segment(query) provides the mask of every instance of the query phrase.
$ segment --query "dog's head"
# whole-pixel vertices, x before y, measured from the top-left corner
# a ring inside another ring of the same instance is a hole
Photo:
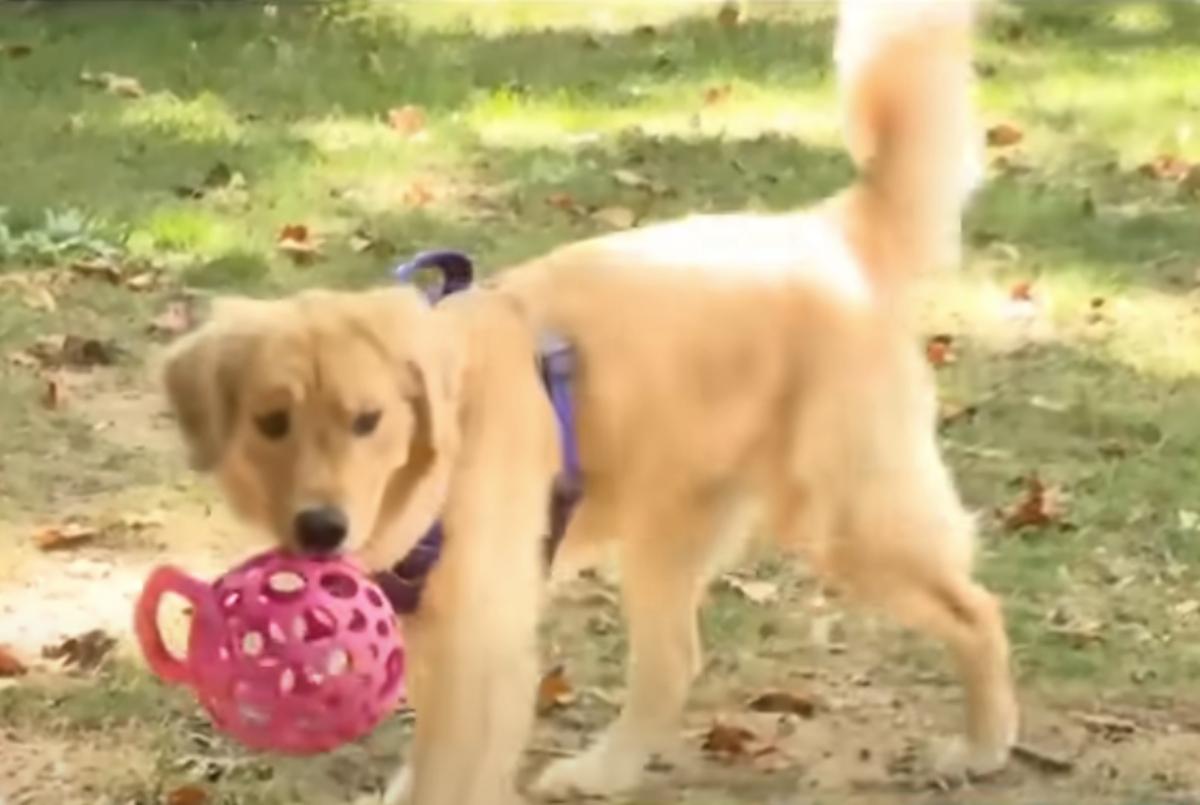
[[[282,545],[313,553],[356,552],[376,566],[394,561],[416,535],[394,533],[399,519],[412,523],[408,531],[425,527],[436,515],[438,480],[457,440],[457,388],[461,362],[454,335],[415,291],[401,288],[359,293],[310,292],[277,302],[236,299],[218,301],[208,322],[173,346],[166,357],[163,374],[166,393],[197,469],[214,471],[237,514],[268,531]]]

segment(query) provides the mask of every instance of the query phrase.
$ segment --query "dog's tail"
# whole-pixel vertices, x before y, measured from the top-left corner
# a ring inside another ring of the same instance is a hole
[[[979,176],[979,147],[971,105],[971,44],[975,3],[971,0],[841,0],[835,56],[837,63],[848,149],[861,172],[861,179],[849,192],[852,238],[871,252],[866,261],[873,271],[897,279],[958,261],[962,209]]]

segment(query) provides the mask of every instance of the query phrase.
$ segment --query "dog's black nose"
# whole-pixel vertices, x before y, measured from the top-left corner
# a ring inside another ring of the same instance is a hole
[[[348,530],[348,520],[341,509],[330,506],[322,506],[302,510],[295,517],[293,526],[296,540],[301,549],[314,553],[328,553],[338,548],[346,538]]]

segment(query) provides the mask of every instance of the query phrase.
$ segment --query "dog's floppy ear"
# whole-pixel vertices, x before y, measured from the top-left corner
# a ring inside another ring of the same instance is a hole
[[[162,382],[168,402],[190,451],[191,465],[199,471],[212,470],[218,463],[232,432],[236,414],[238,380],[247,362],[256,339],[250,323],[261,314],[266,303],[243,299],[228,299],[215,302],[210,320],[195,331],[183,337],[168,349],[162,364]]]
[[[384,348],[400,362],[399,370],[405,373],[417,390],[415,404],[419,426],[434,452],[441,452],[452,446],[457,436],[457,410],[463,371],[464,353],[460,334],[442,317],[434,313],[427,301],[410,287],[381,289],[370,294],[373,305],[372,327]]]

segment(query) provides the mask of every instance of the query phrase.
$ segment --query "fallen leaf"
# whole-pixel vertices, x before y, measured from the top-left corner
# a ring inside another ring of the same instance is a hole
[[[637,26],[633,30],[633,34],[638,37],[647,39],[655,37],[658,32],[656,26],[649,24],[642,24]]]
[[[39,400],[43,408],[50,410],[59,410],[63,405],[65,397],[65,393],[61,378],[52,375],[44,378],[42,391]]]
[[[611,174],[618,184],[631,188],[642,189],[653,189],[655,185],[650,179],[634,171],[626,169],[617,169]]]
[[[774,582],[755,580],[746,580],[733,575],[728,575],[721,578],[724,584],[747,600],[757,604],[764,605],[774,602],[778,597],[778,586]]]
[[[1009,288],[1009,298],[1014,301],[1025,302],[1032,302],[1034,298],[1033,283],[1028,280],[1023,280],[1015,283]]]
[[[23,675],[28,672],[26,666],[13,654],[11,649],[4,645],[0,645],[0,678],[9,678]]]
[[[151,334],[161,337],[173,338],[187,332],[193,328],[195,324],[192,307],[188,302],[176,300],[169,303],[164,310],[150,322],[148,329]]]
[[[636,220],[636,214],[629,208],[615,206],[598,209],[589,216],[595,220],[616,229],[626,229],[632,227]]]
[[[736,2],[726,2],[721,7],[716,15],[716,19],[719,25],[726,28],[733,28],[737,27],[740,21],[740,10]]]
[[[926,342],[926,357],[930,365],[936,368],[940,368],[955,363],[957,358],[953,348],[954,342],[953,336],[946,334],[938,334],[930,337]]]
[[[741,757],[749,754],[750,745],[758,740],[758,736],[750,730],[744,727],[717,722],[705,733],[701,748],[706,752],[727,758]]]
[[[302,224],[289,224],[282,227],[277,239],[277,249],[291,257],[295,261],[301,263],[311,261],[319,254],[319,247],[316,241],[310,236],[310,232],[307,226]]]
[[[565,192],[555,192],[546,197],[546,201],[550,206],[575,214],[579,214],[583,212],[582,208],[570,194]]]
[[[94,538],[100,533],[99,529],[93,526],[76,522],[67,522],[62,524],[42,527],[34,533],[33,539],[37,547],[44,551],[58,550],[75,547]]]
[[[1026,479],[1024,494],[1010,509],[1004,518],[1004,525],[1009,530],[1018,530],[1026,528],[1041,528],[1061,521],[1063,514],[1063,502],[1061,490],[1057,487],[1045,485],[1037,475],[1031,475]]]
[[[1138,167],[1138,172],[1145,176],[1155,179],[1176,182],[1182,182],[1188,177],[1193,168],[1192,164],[1181,158],[1173,155],[1163,154]]]
[[[86,71],[80,74],[80,81],[85,84],[103,89],[112,94],[128,98],[142,98],[146,93],[139,81],[135,78],[110,72],[104,72],[96,74]]]
[[[733,89],[732,84],[724,84],[707,88],[704,92],[703,97],[704,106],[712,106],[724,102],[731,96]]]
[[[105,258],[87,258],[71,262],[70,267],[71,271],[81,276],[105,281],[115,285],[120,283],[123,278],[121,269],[111,261]]]
[[[1024,137],[1023,131],[1013,123],[1003,122],[990,127],[986,133],[986,144],[993,147],[1009,147],[1022,141]]]
[[[107,366],[115,363],[116,350],[113,343],[99,339],[72,334],[44,336],[40,338],[25,351],[34,357],[40,365],[49,368],[71,367],[84,369],[99,366]]]
[[[209,800],[209,795],[205,789],[197,785],[193,784],[174,789],[166,796],[166,805],[205,805]]]
[[[784,691],[774,691],[758,695],[748,703],[749,709],[756,712],[790,714],[805,718],[812,718],[819,708],[818,702],[812,697],[807,695]]]
[[[405,136],[412,136],[423,130],[426,125],[426,118],[424,110],[420,106],[407,105],[391,109],[387,113],[387,123],[395,131]]]
[[[142,292],[152,290],[159,286],[161,279],[161,275],[155,271],[146,271],[133,275],[123,282],[123,286],[133,291]]]
[[[417,180],[409,184],[404,193],[404,200],[407,205],[414,207],[423,207],[435,200],[436,196],[434,192],[427,183]]]
[[[118,520],[118,524],[125,528],[132,530],[141,530],[162,527],[165,523],[165,516],[163,512],[158,510],[154,510],[146,513],[122,515]]]
[[[1071,759],[1063,757],[1029,745],[1018,743],[1011,748],[1013,757],[1034,767],[1046,773],[1062,774],[1071,772],[1074,768],[1074,763]]]
[[[574,693],[573,688],[566,676],[564,666],[557,666],[544,675],[539,684],[537,694],[537,711],[540,715],[544,715],[569,704],[574,700]]]
[[[20,43],[13,43],[2,46],[3,53],[10,58],[16,59],[25,58],[32,54],[33,50],[31,45]]]
[[[117,644],[117,640],[100,629],[94,629],[74,637],[71,637],[56,645],[43,648],[42,655],[45,659],[60,660],[66,666],[74,666],[80,670],[89,671],[98,667]]]
[[[1076,718],[1091,732],[1099,734],[1111,740],[1121,740],[1131,735],[1137,731],[1136,723],[1128,719],[1101,714],[1076,714]]]
[[[970,422],[978,412],[978,407],[974,405],[948,402],[941,402],[938,408],[938,422],[940,426],[947,427],[962,422]]]

